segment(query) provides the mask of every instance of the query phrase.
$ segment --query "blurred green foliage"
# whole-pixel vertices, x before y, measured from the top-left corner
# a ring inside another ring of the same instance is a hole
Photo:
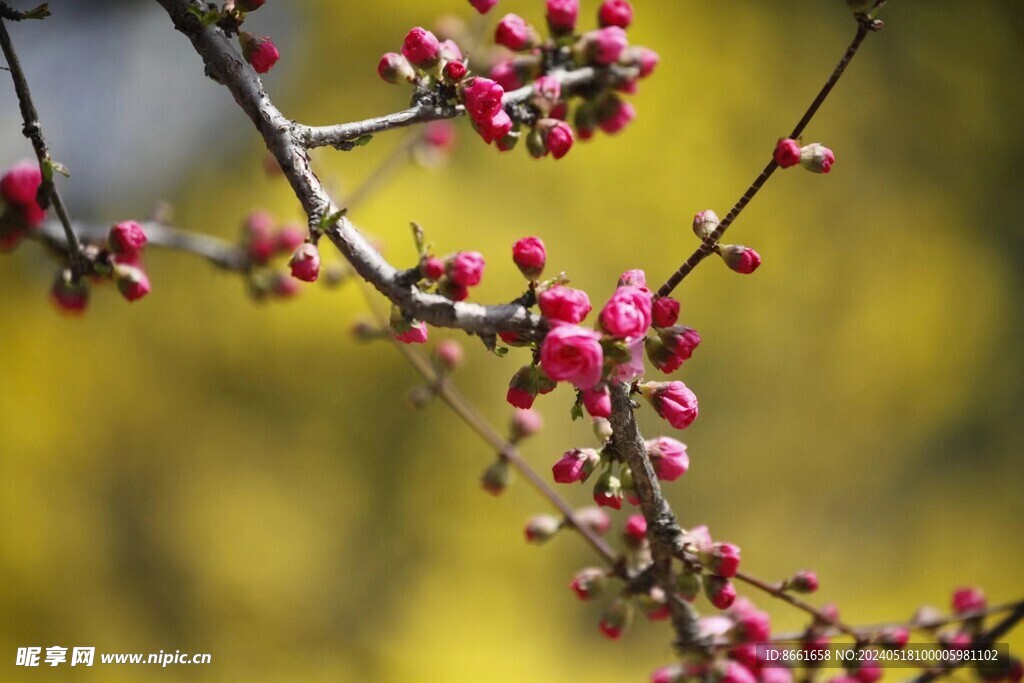
[[[440,404],[417,414],[403,409],[414,375],[388,345],[358,346],[346,330],[366,309],[357,289],[309,289],[295,302],[254,305],[236,280],[180,253],[149,253],[154,292],[144,302],[127,306],[111,290],[95,292],[87,317],[65,320],[45,304],[50,272],[29,244],[0,267],[0,644],[6,681],[18,645],[93,645],[103,650],[213,652],[213,666],[171,669],[99,667],[75,673],[76,680],[638,681],[671,657],[666,625],[638,624],[631,637],[611,645],[596,633],[598,606],[579,604],[566,587],[573,572],[597,559],[569,535],[540,550],[522,543],[521,523],[546,506],[522,483],[497,500],[480,492],[476,480],[492,454]],[[820,600],[835,600],[850,623],[906,618],[922,602],[945,606],[955,584],[980,584],[994,602],[1021,597],[1024,381],[1020,156],[1024,91],[1015,85],[1024,45],[1017,3],[891,1],[885,31],[873,36],[806,134],[835,148],[839,162],[827,178],[794,170],[777,175],[730,232],[730,239],[758,248],[766,262],[754,276],[740,277],[711,260],[682,285],[683,321],[699,330],[705,342],[679,375],[699,393],[703,415],[687,433],[692,472],[667,489],[684,525],[707,523],[715,535],[741,544],[747,570],[774,579],[809,566],[821,574]],[[640,118],[625,134],[581,144],[559,163],[486,149],[465,124],[454,161],[440,174],[407,168],[352,216],[401,265],[414,259],[407,221],[420,221],[439,251],[479,248],[490,262],[478,301],[509,300],[523,285],[508,255],[513,239],[536,233],[548,243],[550,270],[564,270],[599,303],[625,268],[642,267],[659,282],[694,248],[689,217],[707,207],[723,215],[815,93],[854,31],[842,2],[637,3],[633,41],[657,49],[664,61],[635,99]],[[264,80],[285,113],[314,124],[352,120],[404,107],[406,91],[379,83],[374,69],[379,53],[397,48],[407,28],[470,7],[460,0],[342,3],[319,0],[296,4],[302,42],[281,45],[282,67]],[[229,156],[196,156],[194,173],[154,195],[171,195],[180,225],[231,237],[248,209],[267,206],[284,221],[301,218],[286,183],[261,172],[264,150],[254,133],[248,147]],[[468,339],[469,358],[459,383],[492,420],[508,420],[503,390],[520,354],[499,361]],[[549,425],[524,451],[542,472],[568,447],[591,444],[588,427],[567,421],[571,395],[564,388],[538,403]],[[360,181],[401,137],[392,132],[351,153],[317,151],[316,168],[340,196]],[[787,631],[804,623],[800,614],[754,596]],[[540,19],[541,2],[505,2],[500,8]],[[645,407],[640,418],[650,436],[667,430]],[[583,487],[562,489],[577,504],[588,500]],[[241,113],[214,126],[248,126]],[[196,59],[182,39],[180,60]]]

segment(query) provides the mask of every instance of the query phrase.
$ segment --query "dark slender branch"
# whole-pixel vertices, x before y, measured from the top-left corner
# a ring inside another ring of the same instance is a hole
[[[72,269],[76,276],[83,273],[86,265],[83,257],[81,244],[72,227],[69,215],[57,188],[52,179],[54,168],[43,133],[38,114],[31,97],[29,86],[4,21],[0,19],[0,44],[11,74],[18,99],[24,126],[23,133],[31,142],[43,177],[42,190],[58,217],[64,230]]]
[[[782,585],[772,584],[749,574],[745,572],[737,572],[734,578],[739,581],[748,584],[813,616],[817,622],[830,627],[843,634],[851,637],[858,642],[864,641],[864,633],[849,626],[838,619],[835,619],[784,589]]]
[[[701,244],[679,268],[658,290],[658,296],[668,296],[699,263],[711,254],[725,232],[768,180],[778,167],[773,158],[743,194],[719,225]],[[830,76],[789,136],[794,139],[799,138],[841,77],[852,60],[869,32],[880,28],[880,23],[863,17],[858,17],[858,25],[856,34]]]
[[[978,647],[984,647],[992,644],[1015,627],[1020,622],[1024,619],[1024,602],[1020,602],[1011,613],[990,629],[973,640],[972,645]],[[951,661],[941,666],[929,670],[912,679],[909,683],[928,683],[957,670],[969,662],[967,658]]]

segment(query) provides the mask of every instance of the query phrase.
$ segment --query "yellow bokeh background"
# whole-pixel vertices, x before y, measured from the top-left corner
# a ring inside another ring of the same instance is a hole
[[[480,491],[477,478],[494,454],[441,404],[413,413],[404,400],[417,378],[388,344],[359,345],[347,331],[367,310],[357,288],[307,288],[296,301],[255,305],[236,279],[184,254],[153,251],[146,257],[154,288],[147,300],[128,306],[110,288],[95,291],[90,312],[82,319],[63,319],[45,303],[51,272],[31,244],[0,260],[0,677],[65,675],[76,680],[638,681],[672,658],[666,625],[639,623],[623,642],[609,643],[595,629],[600,605],[581,605],[566,587],[573,572],[597,559],[571,534],[538,549],[522,542],[522,524],[546,505],[521,481],[497,500]],[[773,580],[813,567],[822,579],[819,601],[835,601],[852,624],[905,619],[922,603],[946,606],[954,585],[980,584],[994,603],[1022,597],[1024,354],[1021,350],[1022,91],[1016,84],[1024,34],[1015,2],[895,2],[805,136],[834,148],[839,161],[828,177],[793,170],[776,175],[728,234],[765,257],[757,274],[742,278],[711,259],[680,287],[684,322],[698,329],[705,342],[679,374],[701,397],[701,417],[684,435],[691,453],[691,473],[666,489],[681,520],[740,544],[747,570]],[[695,248],[689,217],[707,207],[724,215],[816,92],[854,31],[844,3],[682,3],[639,0],[631,40],[658,50],[663,63],[634,100],[640,117],[623,135],[579,144],[559,163],[488,150],[462,121],[455,157],[441,172],[406,167],[351,215],[399,266],[415,259],[407,222],[420,222],[440,252],[478,248],[489,261],[476,301],[509,300],[524,286],[508,255],[515,238],[537,233],[548,245],[550,271],[564,270],[599,303],[612,291],[619,271],[640,266],[659,283]],[[407,91],[381,83],[374,72],[379,53],[397,48],[405,31],[447,12],[471,15],[463,0],[351,3],[311,0],[292,6],[298,26],[265,86],[286,115],[317,124],[359,119],[404,107]],[[302,218],[287,184],[262,172],[263,146],[254,133],[228,154],[197,155],[190,173],[153,194],[171,199],[179,225],[232,238],[244,213],[264,206],[285,222]],[[203,667],[112,667],[25,673],[12,667],[17,646],[95,645],[99,651],[210,651],[214,664]],[[461,334],[438,333],[465,340],[468,360],[456,380],[488,418],[503,428],[510,415],[503,389],[525,353],[498,359]],[[563,388],[537,402],[548,427],[524,446],[525,457],[545,474],[562,450],[592,444],[588,426],[568,421],[571,394]],[[316,151],[315,167],[339,198],[371,172],[403,135],[393,131],[352,152]],[[784,631],[803,625],[801,614],[752,594]],[[539,20],[542,3],[504,0],[500,7]],[[112,193],[112,205],[144,211],[153,197],[127,199]],[[669,429],[645,408],[639,418],[649,436]],[[200,63],[182,38],[178,57],[203,78]],[[574,505],[587,503],[586,487],[561,488]],[[249,126],[238,111],[210,126]],[[275,33],[256,12],[249,21],[259,32]],[[598,3],[584,0],[586,22]]]

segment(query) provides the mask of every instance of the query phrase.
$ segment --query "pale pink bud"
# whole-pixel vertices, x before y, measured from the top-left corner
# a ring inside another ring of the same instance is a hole
[[[646,78],[652,74],[660,61],[660,57],[655,51],[641,47],[639,50],[639,56],[640,78]]]
[[[523,86],[524,84],[520,73],[515,64],[512,60],[501,60],[493,65],[489,73],[490,79],[501,87],[506,91],[513,90]]]
[[[799,164],[801,160],[801,147],[797,141],[789,138],[785,138],[778,141],[774,154],[774,161],[782,168],[788,168]]]
[[[835,156],[832,150],[818,143],[813,143],[801,148],[800,164],[806,169],[813,172],[827,174],[830,170],[835,161]]]
[[[751,274],[761,265],[761,257],[755,250],[741,245],[720,245],[720,254],[723,260],[730,269],[741,274]]]
[[[710,602],[717,608],[721,610],[728,609],[733,603],[737,596],[735,588],[730,580],[727,578],[715,575],[708,575],[703,582],[704,592]]]
[[[403,42],[402,53],[413,66],[424,68],[433,67],[440,59],[440,43],[433,33],[421,27],[414,27],[406,36]]]
[[[589,600],[601,593],[607,585],[608,579],[606,571],[598,568],[585,568],[575,575],[570,585],[571,588],[580,600]]]
[[[439,50],[441,59],[449,61],[464,61],[464,57],[461,49],[455,41],[451,39],[445,39],[440,42],[440,50]]]
[[[626,286],[635,287],[649,293],[650,291],[647,286],[645,270],[640,269],[632,269],[623,272],[618,278],[617,285],[621,287]]]
[[[652,363],[662,372],[671,373],[678,369],[684,361],[688,360],[701,341],[700,335],[694,330],[686,326],[678,325],[666,328],[661,328],[657,337],[650,337],[645,340],[645,348]]]
[[[147,274],[140,268],[125,264],[114,264],[113,276],[118,289],[122,296],[129,302],[133,302],[146,296],[150,291],[151,287]]]
[[[695,395],[683,382],[675,381],[664,383],[657,383],[651,382],[641,385],[641,390],[643,394],[653,406],[658,415],[665,419],[676,429],[686,429],[697,417],[699,412],[697,399]]]
[[[535,434],[541,430],[543,426],[543,419],[540,414],[533,410],[529,409],[520,409],[515,411],[511,419],[511,433],[513,441],[518,442]]]
[[[310,243],[304,243],[294,252],[289,262],[291,274],[294,278],[307,282],[315,282],[319,276],[320,266],[320,257],[319,252],[316,246]]]
[[[797,573],[787,582],[787,588],[798,593],[812,593],[817,591],[819,586],[818,578],[816,572],[804,570]]]
[[[300,292],[298,281],[294,278],[281,274],[276,274],[271,284],[271,291],[277,297],[283,299],[288,299],[297,296]]]
[[[469,0],[470,4],[481,14],[485,14],[497,4],[498,0]]]
[[[268,72],[276,63],[280,56],[278,49],[274,43],[269,37],[259,35],[244,31],[239,34],[239,39],[244,57],[250,64],[256,72],[262,74]]]
[[[602,508],[595,506],[590,506],[579,509],[573,515],[576,524],[590,530],[594,533],[601,536],[605,535],[609,530],[611,526],[611,520],[608,514]]]
[[[401,81],[412,82],[416,80],[416,74],[409,62],[404,56],[393,52],[388,52],[383,55],[378,64],[377,71],[379,76],[388,83],[397,83]]]
[[[549,515],[539,515],[529,520],[524,529],[524,534],[527,542],[540,545],[548,541],[554,537],[561,528],[561,521],[558,519]]]
[[[964,615],[985,610],[987,606],[987,602],[983,592],[979,588],[973,587],[960,587],[955,590],[952,596],[951,602],[952,610],[956,615]]]
[[[546,7],[546,15],[548,23],[552,33],[559,34],[571,33],[574,29],[578,18],[579,6],[578,0],[547,0]]]
[[[567,324],[558,326],[549,331],[541,345],[540,364],[547,376],[556,381],[569,381],[582,390],[591,389],[601,380],[604,359],[603,350],[600,343],[601,335],[595,331]]]
[[[693,231],[697,237],[703,240],[708,238],[720,224],[719,218],[715,212],[711,210],[706,210],[695,214],[693,221]]]
[[[306,235],[306,231],[293,225],[283,227],[279,230],[276,236],[276,243],[275,248],[278,253],[292,253],[302,245],[305,240]]]
[[[669,437],[659,437],[654,439],[646,441],[647,454],[651,461],[652,466],[658,478],[664,481],[674,481],[687,472],[689,467],[689,460],[686,445]]]
[[[514,262],[525,277],[530,280],[536,280],[543,272],[546,262],[546,248],[540,237],[530,236],[517,240],[513,245],[512,253]]]
[[[604,66],[611,65],[617,61],[629,44],[624,29],[618,26],[607,26],[589,34],[591,43],[592,57],[594,63]]]
[[[602,310],[600,316],[601,327],[610,335],[628,339],[639,339],[645,336],[652,323],[652,301],[649,293],[636,287],[624,286],[618,288]]]
[[[459,342],[450,339],[446,339],[439,342],[435,349],[435,354],[439,364],[443,368],[448,372],[454,371],[461,365],[464,355],[464,351],[462,346]]]
[[[457,252],[447,263],[447,275],[454,282],[465,287],[470,287],[478,285],[482,279],[485,263],[484,259],[478,251]]]
[[[652,302],[652,324],[656,327],[662,328],[674,326],[678,319],[680,311],[680,303],[676,299],[669,297],[659,297]]]
[[[520,51],[532,48],[537,41],[537,34],[523,18],[511,13],[506,15],[499,21],[495,33],[495,42],[514,51]]]
[[[541,292],[537,298],[542,315],[548,319],[575,324],[581,322],[592,310],[589,298],[584,291],[560,285],[556,285]]]
[[[553,106],[561,98],[561,85],[557,78],[545,75],[538,78],[533,84],[533,89],[536,96],[542,100],[549,106]]]
[[[108,236],[108,242],[111,252],[125,257],[132,258],[138,255],[148,241],[145,232],[140,224],[134,221],[125,221],[112,226]]]
[[[626,0],[605,0],[600,7],[598,15],[598,21],[601,26],[616,26],[625,29],[633,22],[633,9],[630,3]]]
[[[588,477],[600,461],[600,455],[593,449],[574,449],[564,453],[561,459],[556,462],[552,469],[554,482],[566,484],[583,481]]]
[[[267,264],[275,249],[275,242],[273,234],[273,217],[266,211],[258,210],[250,213],[243,223],[243,240],[250,258],[257,265]]]
[[[602,385],[593,389],[583,391],[582,396],[583,404],[587,412],[591,417],[600,418],[606,418],[610,416],[612,410],[610,394],[607,386]]]

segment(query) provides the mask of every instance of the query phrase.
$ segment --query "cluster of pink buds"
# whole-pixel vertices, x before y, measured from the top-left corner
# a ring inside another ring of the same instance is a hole
[[[9,251],[15,248],[29,231],[40,225],[45,217],[45,210],[38,202],[37,196],[42,182],[42,175],[38,164],[28,161],[21,161],[9,168],[0,179],[0,251]]]
[[[469,73],[461,49],[452,39],[440,40],[434,33],[421,27],[414,27],[406,35],[399,53],[391,52],[385,53],[379,60],[377,70],[380,77],[387,82],[395,84],[404,82],[416,85],[418,94],[432,93],[435,97],[435,104],[453,105],[456,101],[455,88]]]
[[[743,274],[751,274],[761,265],[761,257],[755,250],[741,245],[717,244],[713,247],[724,262],[731,270]],[[695,214],[693,221],[693,230],[695,235],[703,241],[711,237],[720,226],[719,216],[712,210],[706,210]]]
[[[832,150],[819,143],[813,143],[802,147],[799,141],[789,138],[779,139],[774,154],[774,161],[782,168],[788,168],[799,164],[807,170],[817,173],[829,173],[835,161],[835,156]]]
[[[453,301],[463,301],[468,298],[470,288],[479,285],[482,280],[486,261],[478,251],[459,251],[442,258],[426,254],[422,255],[418,268],[422,288],[426,291],[433,291]]]
[[[337,284],[343,275],[341,271],[323,269],[318,248],[305,229],[295,224],[277,225],[272,215],[262,210],[256,210],[247,215],[242,224],[241,246],[247,258],[246,273],[250,294],[259,301],[270,297],[285,299],[293,297],[300,292],[298,281],[317,282],[322,272],[327,273],[326,284]],[[289,274],[283,272],[274,264],[284,257],[288,257],[287,265]]]

